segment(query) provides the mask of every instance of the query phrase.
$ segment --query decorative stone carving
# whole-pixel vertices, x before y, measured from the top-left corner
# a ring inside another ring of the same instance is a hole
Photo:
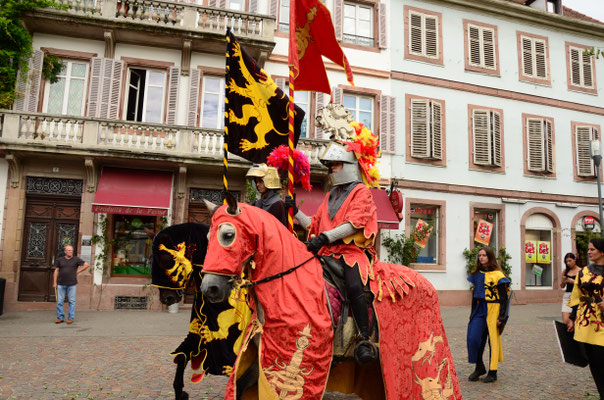
[[[85,159],[86,181],[86,191],[93,194],[96,190],[97,180],[97,171],[93,159],[88,158]]]
[[[316,126],[329,133],[331,140],[337,140],[350,141],[354,130],[350,125],[353,120],[351,113],[344,106],[339,104],[330,103],[325,106],[320,108],[315,119]]]
[[[10,183],[11,187],[16,188],[20,187],[21,180],[22,166],[20,159],[16,155],[12,154],[7,154],[5,157],[9,165],[9,175]]]

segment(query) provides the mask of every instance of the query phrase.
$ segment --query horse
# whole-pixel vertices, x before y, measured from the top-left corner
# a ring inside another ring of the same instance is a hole
[[[223,301],[218,303],[211,303],[206,300],[199,289],[202,279],[203,264],[207,247],[209,226],[195,223],[185,223],[168,227],[155,234],[148,232],[149,236],[153,236],[152,249],[152,285],[158,287],[160,292],[160,300],[165,306],[180,302],[184,290],[192,290],[195,294],[191,315],[188,334],[181,344],[171,353],[177,366],[173,384],[176,400],[186,400],[190,397],[184,389],[184,371],[189,359],[194,372],[190,381],[198,384],[207,373],[215,375],[226,375],[230,374],[243,338],[242,334],[251,317],[251,313],[245,302],[245,292],[234,292]]]
[[[334,328],[331,318],[321,264],[318,258],[307,250],[305,245],[261,209],[238,203],[228,192],[226,204],[214,210],[201,290],[210,301],[222,301],[233,287],[249,288],[253,314],[226,389],[225,399],[320,399],[326,391],[354,393],[362,398],[374,400],[397,399],[452,400],[462,398],[451,354],[441,318],[436,291],[426,278],[407,267],[375,261],[369,281],[378,328],[378,360],[361,367],[354,360],[334,359]],[[235,383],[253,365],[257,366],[256,385],[243,394]]]

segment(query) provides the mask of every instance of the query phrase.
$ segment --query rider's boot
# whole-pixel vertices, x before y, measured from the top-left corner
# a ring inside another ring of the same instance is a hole
[[[355,348],[354,356],[356,361],[359,365],[365,365],[377,360],[377,350],[374,344],[369,341],[369,319],[367,302],[364,294],[350,300],[350,305],[354,319],[356,323],[362,340],[358,342]]]

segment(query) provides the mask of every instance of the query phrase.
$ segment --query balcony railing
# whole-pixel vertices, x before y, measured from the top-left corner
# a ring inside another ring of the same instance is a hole
[[[60,10],[56,12],[71,14],[97,17],[101,19],[150,25],[172,27],[203,33],[210,33],[223,34],[228,26],[236,35],[263,40],[273,40],[275,19],[269,16],[231,10],[202,6],[183,2],[158,0],[58,0],[60,4],[68,6],[68,10]]]
[[[79,151],[119,152],[127,157],[126,153],[131,153],[133,157],[140,157],[150,153],[183,158],[202,158],[218,160],[223,158],[224,131],[219,130],[171,125],[141,123],[129,121],[96,119],[79,117],[61,116],[38,113],[26,113],[3,110],[0,113],[0,145],[18,147],[21,151],[26,145],[46,146],[49,151],[59,149],[64,153],[70,148]],[[297,148],[307,156],[312,166],[320,166],[319,157],[328,142],[323,140],[300,139]],[[241,162],[242,158],[233,155],[228,156]]]

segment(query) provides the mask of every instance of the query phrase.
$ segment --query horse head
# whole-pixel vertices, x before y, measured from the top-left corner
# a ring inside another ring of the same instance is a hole
[[[184,290],[193,285],[195,291],[200,284],[201,276],[200,274],[207,246],[207,239],[208,227],[202,224],[186,223],[171,226],[157,233],[153,239],[152,250],[152,285],[158,287],[160,291],[160,300],[162,304],[170,305],[180,301]]]

